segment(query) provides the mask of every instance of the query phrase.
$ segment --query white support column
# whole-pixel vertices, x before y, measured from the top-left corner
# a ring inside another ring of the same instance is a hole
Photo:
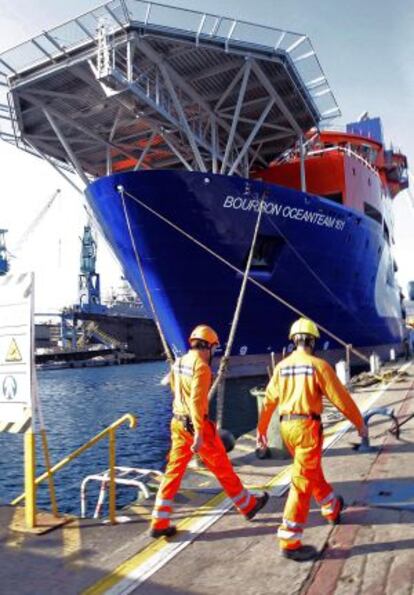
[[[218,172],[217,156],[218,150],[217,145],[218,141],[217,132],[217,126],[214,118],[211,117],[210,121],[211,131],[212,156],[212,171],[214,174]]]
[[[227,175],[232,175],[245,155],[248,151],[254,138],[268,115],[274,103],[273,97],[267,104],[260,117],[257,121],[245,143],[236,159],[233,163]]]
[[[63,147],[75,170],[83,182],[84,182],[85,186],[89,186],[89,181],[82,168],[77,158],[66,139],[53,118],[46,108],[42,108],[43,111],[48,121]]]
[[[251,63],[250,59],[248,59],[245,66],[242,80],[237,101],[232,123],[226,147],[223,161],[221,166],[220,173],[223,174],[226,168],[228,159],[233,142],[236,130],[238,124],[238,120],[242,107],[244,97],[251,69]]]
[[[286,105],[277,92],[265,73],[259,65],[253,59],[252,67],[255,74],[263,86],[274,100],[276,104],[288,121],[292,128],[298,136],[302,134],[302,130],[298,124],[290,111]]]
[[[305,152],[303,140],[303,135],[300,135],[299,139],[300,147],[300,172],[301,186],[301,190],[302,192],[306,192],[306,181],[305,160]]]
[[[107,147],[106,150],[106,175],[108,176],[112,174],[112,162],[111,151],[110,147]]]
[[[163,133],[161,135],[164,140],[171,150],[183,164],[186,168],[189,171],[193,171],[193,168],[183,156],[168,137],[169,136]]]
[[[67,124],[76,128],[91,138],[95,140],[100,144],[110,147],[129,158],[136,160],[136,156],[113,143],[107,141],[91,130],[74,119],[68,117],[49,106],[47,108],[50,115]],[[38,100],[30,94],[27,93],[23,95],[34,105],[35,105],[41,109],[45,109],[46,107],[44,103]]]
[[[138,170],[141,167],[142,163],[151,147],[156,134],[157,133],[153,132],[148,140],[146,145],[139,158],[139,159],[133,169],[134,171]]]
[[[79,188],[69,176],[51,160],[49,156],[48,156],[32,142],[25,140],[26,143],[37,153],[39,157],[43,159],[48,163],[81,195],[84,196],[84,192]]]
[[[168,72],[165,66],[161,63],[159,66],[160,70],[180,119],[181,123],[183,126],[191,147],[193,151],[195,159],[201,172],[206,172],[207,170],[205,164],[198,147],[184,111]]]
[[[116,131],[121,115],[122,111],[122,107],[119,107],[116,114],[114,122],[112,126],[108,140],[111,143],[115,135]],[[107,166],[107,175],[111,175],[112,173],[112,158],[111,147],[107,146],[106,152]]]
[[[128,82],[132,82],[133,78],[133,65],[134,53],[135,45],[133,41],[129,40],[127,43],[127,76]]]

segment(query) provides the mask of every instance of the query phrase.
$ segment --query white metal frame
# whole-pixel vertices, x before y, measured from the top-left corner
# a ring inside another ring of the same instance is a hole
[[[311,63],[317,75],[297,87],[297,94],[323,118],[333,118],[339,111],[308,36],[199,12],[169,7],[143,0],[113,0],[100,7],[2,54],[0,58],[0,91],[6,92],[5,100],[0,100],[0,118],[9,122],[10,131],[0,131],[1,138],[35,154],[43,156],[58,170],[68,168],[78,174],[85,187],[95,175],[110,174],[114,169],[114,159],[125,158],[133,161],[135,170],[148,167],[147,162],[154,154],[156,136],[165,142],[166,158],[155,165],[160,168],[181,164],[188,170],[210,171],[214,173],[247,175],[254,161],[267,165],[261,154],[262,147],[274,140],[302,138],[304,131],[264,70],[264,60],[283,65],[287,62],[300,79],[302,65]],[[166,36],[165,11],[173,21],[171,27],[182,34],[176,56],[201,47],[210,48],[212,42],[223,45],[227,60],[185,78],[149,43],[147,34]],[[83,106],[77,111],[73,109],[74,94],[46,89],[32,89],[35,83],[63,67],[72,71],[98,95],[97,102],[89,104],[86,114]],[[195,82],[231,71],[238,68],[229,85],[218,95],[200,95],[195,86]],[[42,111],[48,124],[35,134],[25,134],[16,96],[31,104],[24,113]],[[107,129],[97,132],[88,122],[87,113],[93,114],[108,103],[117,107],[116,116]],[[141,145],[137,148],[137,136],[121,135],[122,121],[133,122],[132,118],[146,122]],[[87,161],[84,156],[95,149],[105,153],[105,168]],[[252,80],[260,90],[260,97],[245,102],[246,91]],[[275,107],[284,117],[283,125],[267,120]],[[183,14],[195,24],[189,28],[181,27],[179,20]],[[253,119],[242,113],[255,105],[258,111]],[[324,111],[319,106],[327,97],[330,103]],[[71,36],[65,41],[66,27],[71,27]],[[145,107],[135,114],[137,102]],[[27,58],[29,48],[37,58]],[[60,110],[50,104],[59,100]],[[304,172],[301,187],[306,188]],[[90,28],[95,20],[96,32]],[[259,41],[252,45],[251,36]],[[65,101],[73,103],[66,109]]]
[[[137,498],[142,494],[145,499],[150,498],[150,492],[147,487],[146,482],[151,479],[161,478],[162,474],[160,471],[141,468],[136,468],[121,466],[115,466],[115,484],[133,487],[137,489]],[[92,481],[97,481],[100,485],[98,498],[93,517],[94,519],[98,519],[102,510],[105,500],[106,492],[109,487],[110,477],[110,471],[109,469],[101,473],[89,475],[82,480],[80,489],[81,511],[81,518],[85,518],[87,509],[86,490],[88,484]]]

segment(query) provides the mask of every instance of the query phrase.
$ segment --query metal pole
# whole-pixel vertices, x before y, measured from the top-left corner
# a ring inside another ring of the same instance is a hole
[[[350,359],[352,347],[352,344],[347,344],[346,347],[346,363],[349,374],[350,374]]]
[[[37,492],[35,480],[36,457],[35,446],[35,435],[32,428],[25,433],[24,444],[25,444],[24,453],[25,487],[25,520],[26,528],[31,529],[36,526],[36,492]]]
[[[305,161],[305,156],[303,139],[303,135],[302,134],[299,138],[300,148],[300,170],[301,186],[301,190],[302,192],[306,192],[306,182]]]
[[[115,430],[111,429],[109,433],[109,518],[112,525],[116,524],[116,494],[115,471],[115,461],[116,453]]]
[[[52,116],[46,108],[41,108],[48,121],[53,130],[58,138],[66,153],[76,172],[87,188],[88,184],[89,186],[89,181],[83,170],[81,165],[77,158],[76,154],[74,152]]]

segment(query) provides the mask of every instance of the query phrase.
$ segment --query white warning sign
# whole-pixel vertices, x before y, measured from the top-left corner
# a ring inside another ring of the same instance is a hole
[[[0,431],[13,432],[24,432],[30,427],[32,415],[32,396],[35,379],[34,374],[33,332],[33,297],[34,277],[31,272],[19,275],[7,275],[0,278]]]

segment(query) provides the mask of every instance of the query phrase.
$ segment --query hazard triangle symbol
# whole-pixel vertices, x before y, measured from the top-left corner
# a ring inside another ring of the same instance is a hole
[[[18,362],[22,361],[22,357],[18,346],[14,337],[11,341],[5,360],[7,362]]]

